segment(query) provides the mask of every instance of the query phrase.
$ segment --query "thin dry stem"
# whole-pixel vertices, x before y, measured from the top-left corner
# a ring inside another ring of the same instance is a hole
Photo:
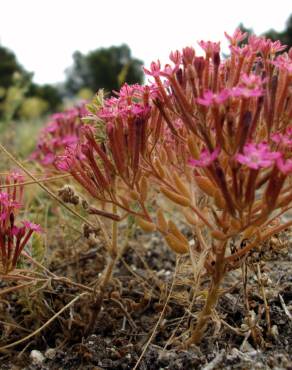
[[[226,248],[226,242],[222,242],[218,247],[218,251],[216,256],[215,269],[213,274],[210,288],[208,292],[208,296],[203,309],[200,313],[195,328],[190,337],[186,343],[186,346],[199,343],[206,329],[207,324],[211,316],[212,312],[216,305],[220,294],[220,286],[222,281],[224,277],[225,271],[224,257]]]
[[[245,255],[251,250],[258,246],[261,242],[262,243],[267,240],[275,234],[290,227],[292,225],[292,221],[290,221],[282,225],[276,227],[267,232],[266,233],[266,234],[262,236],[260,240],[256,240],[232,255],[226,257],[225,260],[227,262],[231,262]]]
[[[264,303],[265,307],[265,311],[266,319],[268,330],[268,335],[271,335],[271,326],[270,309],[267,300],[267,299],[264,286],[263,284],[261,272],[259,263],[258,265],[257,263],[257,274],[258,280],[260,287]]]
[[[36,180],[38,181],[33,180],[31,181],[21,182],[14,184],[6,184],[0,185],[0,189],[5,188],[13,188],[21,186],[30,185],[32,185],[38,183],[49,182],[65,178],[72,177],[72,175],[70,174],[66,174],[62,175],[59,175],[47,178],[39,179]]]

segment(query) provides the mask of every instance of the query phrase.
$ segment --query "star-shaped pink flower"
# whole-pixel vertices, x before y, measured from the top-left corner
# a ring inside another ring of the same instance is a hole
[[[218,157],[220,152],[220,148],[217,147],[211,154],[209,151],[210,150],[205,149],[201,152],[200,157],[198,160],[194,159],[190,159],[189,162],[190,165],[194,167],[207,167],[211,165]]]
[[[255,143],[249,143],[244,146],[243,150],[243,154],[239,153],[235,155],[235,159],[240,163],[245,165],[252,169],[257,170],[261,168],[266,168],[271,166],[274,164],[275,160],[281,157],[281,153],[275,152],[270,151],[268,145],[265,143],[253,144]]]

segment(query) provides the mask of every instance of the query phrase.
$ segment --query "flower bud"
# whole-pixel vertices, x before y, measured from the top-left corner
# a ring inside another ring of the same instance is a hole
[[[175,252],[179,254],[183,254],[188,252],[189,250],[189,245],[183,242],[172,234],[168,234],[165,238],[166,241],[169,247]]]
[[[171,191],[164,187],[160,187],[160,191],[169,199],[175,203],[180,205],[184,207],[186,207],[190,206],[190,200],[186,197],[178,194],[172,191]]]
[[[137,224],[143,231],[148,232],[152,232],[156,230],[156,226],[155,224],[140,217],[136,217],[136,222]]]

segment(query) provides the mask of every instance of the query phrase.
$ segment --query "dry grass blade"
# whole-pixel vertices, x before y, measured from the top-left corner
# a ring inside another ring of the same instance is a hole
[[[0,320],[0,324],[5,325],[3,326],[8,326],[21,330],[26,332],[31,333],[31,331],[17,324],[13,323],[7,322]]]
[[[0,296],[5,294],[10,293],[14,291],[17,291],[19,289],[23,289],[21,288],[27,287],[36,283],[33,281],[30,282],[11,287],[0,290]]]
[[[37,261],[30,256],[24,251],[23,250],[21,254],[32,263],[43,270],[49,275],[53,277],[56,277],[56,275],[47,269],[47,268]]]
[[[39,182],[37,183],[46,182],[54,181],[65,178],[72,177],[71,174],[67,174],[63,175],[60,175],[36,180]],[[33,181],[20,182],[16,184],[6,184],[0,185],[0,189],[7,188],[12,188],[21,186],[26,185],[31,185],[36,183],[36,181],[32,180]]]

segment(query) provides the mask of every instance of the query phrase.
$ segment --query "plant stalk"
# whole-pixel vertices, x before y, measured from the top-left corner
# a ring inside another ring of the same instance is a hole
[[[213,309],[216,305],[218,300],[219,294],[219,289],[221,281],[217,281],[217,282],[213,280],[211,284],[211,287],[208,293],[208,296],[203,309],[200,313],[198,319],[198,321],[193,332],[191,336],[186,343],[188,347],[192,344],[197,344],[200,342],[203,335],[206,329],[209,320]]]
[[[224,242],[219,246],[216,258],[215,268],[207,298],[203,309],[199,314],[197,323],[194,330],[191,335],[191,337],[187,340],[186,345],[187,347],[193,344],[198,344],[203,336],[207,327],[212,311],[216,306],[219,296],[219,289],[225,273],[225,267],[224,258],[226,247],[226,242]]]

